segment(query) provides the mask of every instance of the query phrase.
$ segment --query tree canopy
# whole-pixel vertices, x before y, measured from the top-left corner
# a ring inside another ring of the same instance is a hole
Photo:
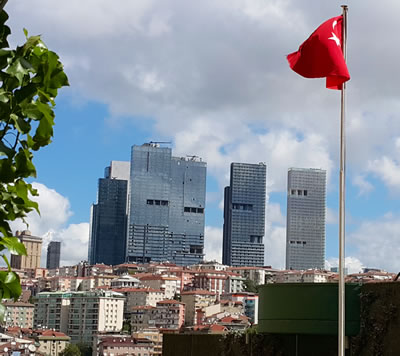
[[[28,213],[35,209],[39,214],[38,204],[31,199],[38,194],[27,179],[36,177],[36,169],[33,163],[33,153],[43,147],[49,144],[53,135],[55,98],[60,88],[69,85],[67,77],[57,54],[49,50],[39,36],[28,36],[28,31],[24,29],[26,40],[24,44],[13,49],[9,47],[8,37],[11,33],[10,28],[5,24],[9,17],[3,9],[0,13],[0,249],[2,256],[8,267],[8,271],[0,271],[0,299],[17,299],[21,293],[20,281],[18,275],[12,271],[8,260],[4,252],[8,250],[13,254],[26,255],[25,247],[13,233],[9,222],[20,219],[24,221]],[[0,318],[3,318],[5,310],[4,306],[0,305]]]

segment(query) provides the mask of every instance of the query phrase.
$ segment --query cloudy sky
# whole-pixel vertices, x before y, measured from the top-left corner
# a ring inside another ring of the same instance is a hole
[[[26,1],[14,0],[7,3],[14,44],[23,42],[23,26],[32,34],[41,34],[46,44],[60,55],[72,86],[63,90],[57,102],[54,142],[34,157],[38,172],[36,184],[40,192],[41,218],[30,216],[32,234],[45,236],[45,240],[62,239],[62,263],[69,264],[86,258],[90,205],[96,201],[97,181],[111,160],[129,160],[131,145],[151,141],[173,141],[174,155],[199,155],[208,163],[206,230],[206,258],[221,260],[223,187],[228,183],[230,162],[268,163],[268,198],[265,264],[280,268],[284,266],[287,168],[292,167],[322,168],[328,170],[327,227],[327,266],[337,264],[338,159],[340,92],[325,89],[324,79],[306,80],[288,69],[285,55],[294,51],[320,23],[341,13],[341,1],[251,0],[205,0],[200,2],[177,0],[107,1],[103,0],[67,1],[37,0],[34,6],[27,6]],[[387,0],[384,5],[376,6],[376,1],[349,1],[348,67],[352,78],[348,85],[347,130],[347,255],[350,270],[357,271],[363,266],[384,268],[394,272],[400,271],[399,219],[400,171],[400,102],[398,83],[400,48],[398,44],[400,2]]]

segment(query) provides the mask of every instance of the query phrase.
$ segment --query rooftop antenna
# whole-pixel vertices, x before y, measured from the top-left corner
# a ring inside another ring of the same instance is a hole
[[[148,143],[153,144],[167,144],[171,145],[173,143],[170,141],[151,141]]]

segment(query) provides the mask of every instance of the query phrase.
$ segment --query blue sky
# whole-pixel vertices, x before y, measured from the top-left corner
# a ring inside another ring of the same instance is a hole
[[[57,100],[54,142],[35,156],[38,177],[35,182],[41,194],[42,217],[30,216],[31,233],[50,239],[61,239],[63,243],[63,264],[74,263],[86,257],[90,205],[96,201],[97,181],[111,160],[130,160],[130,146],[152,140],[172,141],[175,155],[199,155],[208,163],[206,224],[206,258],[219,259],[222,242],[222,206],[223,188],[228,182],[230,161],[257,163],[264,160],[268,167],[268,201],[266,239],[266,264],[284,267],[286,196],[286,176],[288,167],[310,167],[327,169],[328,175],[326,260],[328,266],[337,264],[337,236],[339,111],[339,92],[325,89],[324,79],[307,80],[290,71],[285,59],[286,54],[294,51],[321,22],[340,13],[340,1],[332,1],[316,5],[313,1],[234,0],[229,2],[211,0],[189,4],[182,0],[119,2],[112,5],[103,0],[56,2],[49,0],[38,0],[34,8],[24,6],[23,2],[9,2],[5,10],[9,12],[14,44],[22,41],[24,26],[33,34],[41,34],[46,44],[61,56],[72,87],[62,90]],[[397,75],[400,50],[391,43],[397,43],[399,4],[393,0],[378,8],[370,1],[349,3],[349,70],[352,78],[348,85],[347,262],[350,270],[357,271],[363,266],[380,267],[396,272],[400,270],[398,236],[400,227],[398,202],[400,186],[400,104]]]

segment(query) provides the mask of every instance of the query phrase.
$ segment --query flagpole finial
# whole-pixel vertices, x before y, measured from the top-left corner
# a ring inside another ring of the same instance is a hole
[[[348,10],[348,6],[346,5],[341,5],[341,6],[343,9],[343,11],[347,11]]]

